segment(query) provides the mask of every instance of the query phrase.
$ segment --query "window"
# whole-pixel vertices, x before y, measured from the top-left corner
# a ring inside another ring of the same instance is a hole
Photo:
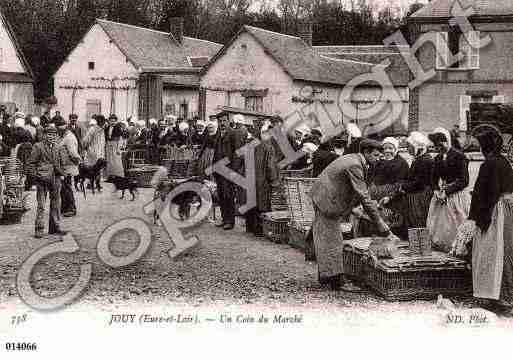
[[[95,62],[89,62],[88,65],[88,69],[90,70],[94,70],[95,68]]]
[[[186,102],[184,102],[180,104],[180,110],[179,117],[184,118],[182,119],[187,119],[188,117],[188,103]]]
[[[450,32],[444,32],[438,33],[437,39],[436,60],[436,69],[457,69],[464,70],[479,69],[480,65],[479,49],[480,39],[480,31],[470,31],[466,33],[462,33],[458,28],[451,28]],[[452,64],[449,64],[450,60],[450,55],[456,55],[459,54],[463,54],[463,59]]]
[[[257,96],[252,96],[248,97],[245,97],[245,109],[248,110],[258,112],[263,112],[263,97]]]
[[[101,101],[99,100],[87,100],[86,103],[86,109],[87,117],[85,118],[89,119],[92,118],[93,115],[97,115],[101,114]]]
[[[166,115],[176,115],[176,107],[174,103],[167,103],[165,106],[165,111]]]

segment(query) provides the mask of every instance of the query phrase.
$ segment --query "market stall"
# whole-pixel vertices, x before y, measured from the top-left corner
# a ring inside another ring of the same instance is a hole
[[[0,159],[0,225],[13,224],[20,223],[23,215],[28,211],[27,200],[27,196],[23,196],[25,178],[22,172],[21,164],[15,157],[4,157]]]

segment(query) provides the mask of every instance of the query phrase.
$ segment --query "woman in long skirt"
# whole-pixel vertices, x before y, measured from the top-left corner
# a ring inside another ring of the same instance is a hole
[[[439,153],[435,158],[434,163],[433,184],[434,195],[431,202],[426,226],[428,230],[434,247],[439,250],[446,253],[450,252],[459,226],[467,219],[470,207],[470,195],[467,189],[469,182],[468,160],[463,153],[452,147],[451,138],[449,131],[443,128],[437,128],[429,137]]]
[[[505,309],[511,313],[513,303],[513,170],[505,157],[501,155],[503,141],[500,131],[491,125],[484,125],[476,128],[474,133],[480,144],[485,160],[481,166],[473,192],[469,219],[475,221],[476,229],[473,242],[472,261],[474,296],[478,298],[490,299],[497,310],[501,311]]]
[[[402,185],[402,192],[406,193],[407,206],[406,217],[406,222],[409,228],[421,228],[426,227],[426,223],[428,215],[431,200],[433,195],[432,184],[434,161],[432,157],[427,152],[430,142],[426,136],[419,132],[414,131],[410,135],[407,140],[410,153],[414,158],[408,174],[408,180]]]
[[[106,129],[106,160],[107,162],[106,175],[108,179],[114,177],[124,177],[124,170],[122,158],[122,148],[124,141],[122,137],[123,133],[122,126],[121,122],[117,122],[117,118],[114,114],[109,117],[110,125]]]

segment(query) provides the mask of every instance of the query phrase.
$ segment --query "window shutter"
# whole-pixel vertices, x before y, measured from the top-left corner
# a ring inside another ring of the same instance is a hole
[[[436,63],[436,69],[446,69],[449,61],[448,32],[438,32],[437,35],[436,47],[435,51]]]
[[[505,96],[501,95],[496,95],[498,96],[493,96],[492,101],[492,103],[497,103],[504,104],[505,102]]]
[[[460,95],[460,129],[463,131],[467,131],[467,114],[470,110],[471,96],[464,95]]]
[[[470,45],[469,48],[469,68],[474,69],[479,69],[480,65],[480,32],[478,31],[470,31],[469,34]]]

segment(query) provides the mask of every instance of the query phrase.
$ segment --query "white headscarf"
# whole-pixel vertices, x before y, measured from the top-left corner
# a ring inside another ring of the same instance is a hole
[[[394,157],[396,156],[399,150],[399,141],[396,139],[392,137],[386,137],[382,142],[383,145],[388,144],[392,145],[393,146],[395,150],[394,153]]]
[[[428,137],[423,134],[422,133],[417,131],[413,131],[407,139],[407,142],[412,146],[417,157],[426,153],[428,149],[432,144]]]
[[[149,118],[149,124],[151,125],[158,124],[157,120],[155,118],[151,118],[150,120]]]
[[[180,122],[178,126],[178,128],[180,132],[184,132],[185,130],[189,129],[189,125],[185,122]]]
[[[94,118],[89,121],[89,126],[96,126],[97,124],[97,122]]]
[[[14,126],[15,128],[18,127],[24,128],[25,124],[25,118],[21,117],[16,117],[18,118],[15,118]]]
[[[40,118],[36,116],[33,116],[31,119],[31,123],[35,126],[41,125],[40,124]]]

